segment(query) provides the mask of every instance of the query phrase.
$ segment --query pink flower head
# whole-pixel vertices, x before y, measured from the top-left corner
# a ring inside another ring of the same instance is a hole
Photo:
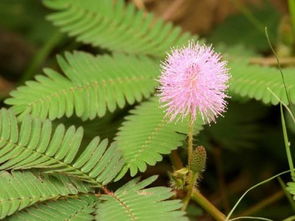
[[[190,114],[193,120],[195,120],[197,114],[200,114],[203,120],[209,123],[213,121],[215,122],[216,117],[220,115],[225,111],[227,102],[224,99],[228,97],[225,93],[228,87],[229,76],[225,61],[221,61],[221,57],[218,53],[214,52],[211,46],[207,46],[191,42],[187,47],[180,49],[173,50],[171,54],[169,54],[166,60],[162,65],[162,73],[159,80],[160,84],[159,90],[160,102],[165,102],[164,106],[166,109],[166,114],[172,122],[177,116],[183,118]]]

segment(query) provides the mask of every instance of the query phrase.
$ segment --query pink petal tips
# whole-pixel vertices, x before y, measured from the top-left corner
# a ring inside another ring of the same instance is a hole
[[[226,66],[226,62],[221,60],[221,56],[217,53],[213,51],[212,47],[199,44],[191,43],[187,47],[180,49],[173,50],[171,54],[169,54],[166,60],[162,65],[162,73],[159,80],[160,84],[159,90],[160,102],[163,102],[166,109],[166,114],[172,122],[177,117],[183,118],[190,114],[193,120],[195,120],[197,114],[200,114],[203,120],[209,122],[215,122],[216,117],[220,115],[225,111],[227,102],[224,99],[228,97],[225,93],[228,87],[229,75]]]

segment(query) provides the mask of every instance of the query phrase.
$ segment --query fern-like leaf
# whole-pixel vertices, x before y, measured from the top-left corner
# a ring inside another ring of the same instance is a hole
[[[56,199],[63,196],[76,195],[80,193],[85,193],[92,192],[91,188],[87,185],[64,176],[57,175],[55,176],[50,176],[42,174],[29,172],[25,172],[15,171],[11,173],[11,174],[3,170],[0,174],[0,219],[10,215],[37,202],[40,202],[51,199]],[[24,220],[30,220],[29,218]]]
[[[92,221],[94,218],[92,214],[95,212],[96,198],[95,196],[89,196],[82,196],[78,198],[66,199],[55,201],[50,201],[40,204],[35,205],[15,214],[7,219],[9,221],[26,221],[24,220],[33,221],[66,221],[64,220],[73,221]]]
[[[115,1],[105,0],[45,0],[45,4],[50,8],[58,11],[52,14],[47,18],[62,29],[62,31],[67,33],[71,36],[75,36],[78,41],[96,46],[101,46],[116,51],[138,54],[144,54],[156,56],[163,56],[173,46],[186,44],[189,39],[193,38],[189,33],[181,34],[181,28],[175,27],[170,23],[165,24],[164,20],[158,19],[156,20],[152,14],[141,11],[137,11],[132,4],[125,4],[124,0],[119,0]]]
[[[125,120],[126,120],[121,127],[117,137],[115,138],[118,143],[118,147],[122,152],[126,163],[121,174],[122,176],[129,168],[131,176],[133,176],[139,171],[144,172],[148,165],[155,165],[157,162],[162,160],[162,154],[168,154],[179,146],[181,146],[186,136],[188,122],[187,120],[176,122],[169,122],[165,115],[164,110],[160,106],[158,98],[154,97],[149,101],[143,103],[135,109],[131,111],[131,115],[127,116]],[[196,132],[201,129],[201,121],[197,121],[195,128]]]
[[[104,116],[107,110],[113,112],[117,107],[122,108],[128,103],[132,104],[137,101],[141,101],[145,97],[149,97],[154,90],[156,83],[155,79],[159,72],[158,64],[151,59],[143,56],[137,57],[119,54],[100,56],[94,56],[90,54],[81,52],[65,53],[65,58],[58,56],[58,62],[66,77],[63,76],[51,69],[45,69],[46,76],[40,75],[36,77],[36,81],[30,81],[26,82],[26,86],[22,86],[10,93],[12,97],[6,100],[7,104],[13,105],[12,110],[17,114],[28,114],[43,119],[47,117],[52,120],[64,116],[70,117],[74,113],[83,119],[93,119],[97,116]]]
[[[247,61],[232,61],[230,64],[230,68],[232,76],[229,89],[232,94],[237,94],[245,97],[252,98],[263,102],[267,104],[271,104],[275,105],[279,103],[279,100],[287,104],[289,103],[286,94],[282,78],[278,69],[271,67],[263,67],[256,65],[250,65],[245,62]],[[287,68],[282,70],[285,78],[287,89],[290,96],[291,103],[295,103],[295,81],[294,68]]]
[[[3,109],[0,112],[0,170],[15,169],[20,169],[43,168],[44,171],[50,173],[61,173],[77,177],[83,180],[96,184],[106,184],[113,180],[122,167],[124,162],[122,158],[121,153],[114,142],[107,150],[108,143],[107,139],[100,141],[99,137],[94,138],[80,155],[79,150],[83,135],[83,130],[81,127],[77,129],[73,126],[67,129],[61,124],[54,129],[50,120],[42,121],[38,119],[34,119],[29,116],[25,117],[19,128],[15,115],[10,111]]]
[[[113,193],[110,193],[101,197],[102,202],[98,204],[98,208],[96,212],[96,220],[101,221],[111,221],[115,220],[126,221],[133,221],[137,220],[144,221],[156,220],[167,221],[187,221],[188,219],[184,216],[184,212],[177,211],[181,206],[180,200],[168,200],[173,194],[169,188],[164,187],[160,187],[144,188],[153,182],[157,177],[151,177],[138,183],[138,179],[131,180],[131,181],[123,186]]]

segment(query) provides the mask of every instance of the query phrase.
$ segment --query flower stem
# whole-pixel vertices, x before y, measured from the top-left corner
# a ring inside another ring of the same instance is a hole
[[[191,115],[190,114],[189,120],[189,124],[188,139],[188,169],[191,170],[192,159],[193,149],[193,119]]]
[[[183,211],[186,210],[187,207],[192,196],[193,189],[195,185],[195,183],[198,177],[198,174],[196,173],[192,173],[190,170],[189,179],[189,185],[187,190],[187,194],[184,199],[183,201],[183,205],[182,209]]]
[[[215,220],[220,221],[224,221],[226,218],[224,214],[220,211],[209,201],[197,190],[195,189],[193,189],[192,194],[192,199],[196,202],[212,216]]]
[[[192,163],[193,147],[193,119],[191,114],[189,117],[188,143],[188,167],[189,171],[188,182],[187,194],[183,201],[183,205],[182,210],[185,211],[189,203],[192,193],[192,191],[195,185],[195,183],[197,179],[197,174],[192,172],[191,167]]]

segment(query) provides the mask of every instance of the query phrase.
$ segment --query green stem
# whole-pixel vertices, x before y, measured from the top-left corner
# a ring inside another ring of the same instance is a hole
[[[191,115],[190,114],[189,120],[189,124],[188,139],[188,169],[191,170],[192,159],[193,149],[193,119]]]
[[[283,191],[284,191],[285,195],[289,202],[294,212],[295,212],[295,200],[294,202],[293,197],[286,189],[286,185],[283,180],[279,177],[278,176],[278,180],[280,184]]]
[[[188,187],[186,196],[183,201],[183,205],[182,210],[185,211],[187,207],[192,196],[192,194],[196,181],[198,177],[198,174],[196,173],[191,173],[191,172],[190,170],[189,181],[189,185]]]
[[[192,193],[193,188],[195,185],[196,180],[197,178],[197,174],[192,172],[191,167],[192,163],[193,147],[193,124],[194,122],[192,116],[191,114],[189,117],[188,137],[188,166],[189,172],[188,183],[187,194],[183,201],[183,205],[182,210],[185,211],[189,203]]]
[[[226,216],[220,211],[209,201],[198,191],[195,189],[193,189],[192,194],[192,199],[196,202],[212,216],[215,220],[220,221],[224,221],[226,218]]]
[[[284,140],[285,148],[287,156],[289,166],[291,173],[291,177],[294,182],[295,180],[295,174],[293,161],[290,148],[290,143],[288,137],[286,126],[283,110],[283,108],[282,104],[280,104],[281,118],[282,127]]]

